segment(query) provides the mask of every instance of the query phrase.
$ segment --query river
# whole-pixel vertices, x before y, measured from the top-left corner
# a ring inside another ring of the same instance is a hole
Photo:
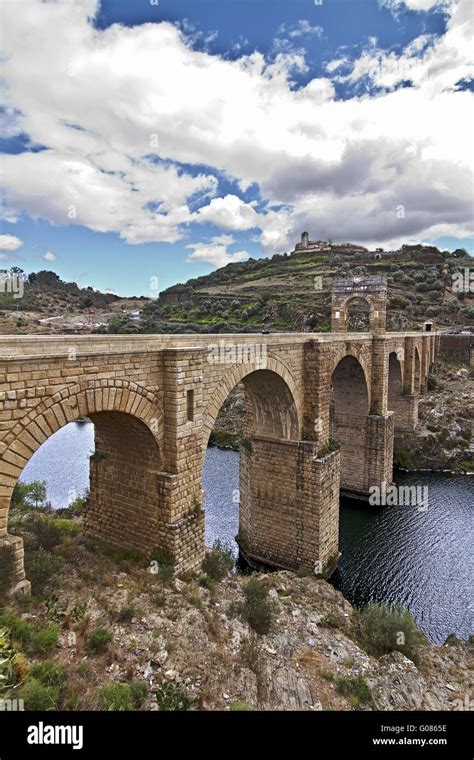
[[[464,639],[474,630],[473,615],[472,580],[474,576],[473,543],[474,477],[419,472],[415,473],[395,473],[396,484],[428,486],[428,509],[424,511],[412,506],[375,507],[359,501],[342,499],[340,517],[340,543],[342,558],[331,582],[357,607],[374,600],[389,603],[399,602],[411,611],[421,629],[432,643],[442,643],[451,632]],[[47,483],[48,499],[55,508],[64,506],[89,489],[88,458],[94,449],[94,429],[90,422],[68,424],[43,444],[30,461],[20,477],[24,482],[44,479]],[[233,451],[209,448],[206,457],[204,475],[206,522],[206,543],[209,547],[218,538],[232,545],[237,557],[238,506],[235,495],[239,485],[239,454]]]

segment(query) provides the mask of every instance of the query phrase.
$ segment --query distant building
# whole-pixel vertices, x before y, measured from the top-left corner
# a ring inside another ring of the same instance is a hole
[[[297,253],[310,252],[337,252],[350,254],[357,253],[363,253],[368,252],[366,248],[362,246],[349,243],[334,244],[330,241],[316,240],[309,240],[309,233],[305,231],[301,236],[301,241],[295,245],[295,248],[292,254]]]

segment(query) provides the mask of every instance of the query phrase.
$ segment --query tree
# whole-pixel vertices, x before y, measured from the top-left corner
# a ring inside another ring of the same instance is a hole
[[[28,487],[27,497],[35,502],[35,507],[38,507],[40,502],[43,505],[46,499],[47,490],[46,485],[46,481],[33,481],[32,483],[28,484],[29,488]]]

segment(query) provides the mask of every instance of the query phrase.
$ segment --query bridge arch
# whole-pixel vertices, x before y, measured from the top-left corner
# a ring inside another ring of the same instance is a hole
[[[203,414],[203,452],[205,453],[211,432],[221,409],[229,395],[240,382],[244,384],[247,396],[246,411],[247,419],[246,434],[258,433],[280,438],[297,440],[301,429],[303,406],[301,391],[294,377],[282,362],[274,358],[269,358],[260,364],[240,364],[233,367],[222,376]]]
[[[421,389],[421,360],[419,350],[417,346],[415,346],[414,353],[414,365],[413,376],[414,392],[419,393]]]
[[[367,298],[361,295],[356,295],[347,299],[341,306],[345,313],[345,320],[347,332],[369,332],[373,309],[373,306]]]
[[[31,458],[44,442],[69,423],[86,416],[95,424],[96,454],[91,458],[90,473],[90,505],[86,513],[85,528],[91,536],[119,545],[136,548],[142,552],[151,543],[158,546],[159,522],[157,506],[159,500],[156,485],[156,477],[162,468],[161,442],[163,433],[162,410],[154,395],[137,385],[124,380],[116,380],[106,384],[91,381],[83,388],[76,384],[39,403],[12,432],[15,436],[1,456],[2,482],[7,492],[2,498],[5,523],[8,518],[9,506],[14,487]]]
[[[361,493],[367,490],[366,442],[370,404],[369,387],[362,363],[353,354],[346,354],[337,363],[332,372],[331,381],[330,410],[330,437],[339,443],[341,454],[341,490]]]

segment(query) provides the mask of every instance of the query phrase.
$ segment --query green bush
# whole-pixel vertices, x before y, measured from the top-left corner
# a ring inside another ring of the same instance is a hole
[[[51,711],[57,709],[57,703],[59,696],[59,691],[56,687],[50,686],[46,686],[34,677],[27,680],[23,686],[18,690],[18,697],[24,701],[24,708],[28,711]]]
[[[171,682],[167,682],[160,687],[155,693],[155,694],[159,708],[163,711],[187,711],[191,708],[192,703],[183,690],[177,685]]]
[[[51,660],[46,660],[32,666],[29,673],[30,676],[38,681],[45,686],[60,688],[64,685],[66,678],[65,667]]]
[[[158,547],[153,549],[150,558],[150,562],[156,562],[158,565],[157,577],[162,583],[169,584],[173,580],[174,576],[175,558],[172,553],[165,549]]]
[[[370,689],[364,678],[359,676],[357,677],[340,677],[336,679],[336,687],[337,691],[348,699],[354,707],[370,702],[372,698]]]
[[[276,610],[276,605],[268,598],[268,589],[265,583],[257,578],[251,578],[246,585],[244,590],[245,600],[242,611],[243,617],[254,631],[259,634],[265,634],[269,633],[273,626]]]
[[[111,641],[113,637],[111,632],[103,626],[99,626],[91,631],[87,638],[86,645],[86,651],[90,654],[98,654],[103,652]]]
[[[143,681],[134,680],[130,684],[130,691],[134,709],[139,709],[144,703],[148,696],[148,685]]]
[[[416,663],[417,648],[424,642],[424,637],[417,628],[416,624],[410,612],[399,605],[390,607],[373,602],[358,613],[356,619],[358,630],[358,638],[361,645],[368,654],[379,657],[396,650],[400,652]]]
[[[116,683],[115,682],[105,684],[99,688],[97,695],[97,705],[100,710],[109,711],[129,711],[133,709],[133,700],[130,685],[122,683]]]
[[[32,585],[33,593],[37,594],[41,593],[52,576],[58,572],[62,565],[61,559],[42,548],[40,548],[27,557],[25,564],[26,566],[26,574]]]
[[[33,630],[33,634],[27,650],[30,654],[38,654],[40,655],[50,653],[57,645],[59,638],[59,628],[56,624],[52,623],[43,629]]]
[[[9,631],[11,637],[23,650],[29,654],[44,654],[54,649],[57,644],[59,636],[59,627],[55,624],[51,624],[43,628],[34,627],[27,621],[17,616],[12,609],[5,608],[0,614],[0,627],[5,628]]]
[[[61,530],[59,528],[54,522],[40,517],[34,517],[26,522],[26,526],[34,535],[38,546],[47,551],[49,551],[61,542],[62,538]]]
[[[216,540],[213,545],[212,550],[206,553],[202,566],[203,571],[214,581],[220,581],[226,577],[234,565],[234,557],[231,547],[223,543],[219,540]]]

